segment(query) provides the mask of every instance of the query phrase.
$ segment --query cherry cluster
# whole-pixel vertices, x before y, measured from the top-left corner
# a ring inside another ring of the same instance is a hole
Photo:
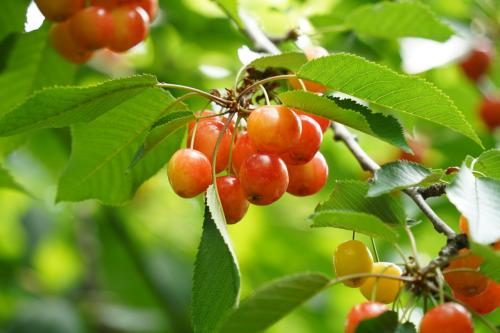
[[[158,12],[158,0],[35,0],[39,9],[48,20],[55,22],[50,33],[53,46],[63,58],[71,62],[79,64],[87,62],[92,57],[95,50],[106,48],[116,52],[124,52],[141,42],[148,36],[149,24],[156,16]]]
[[[206,110],[199,115],[197,121],[189,124],[187,142],[190,148],[181,149],[174,154],[168,164],[168,176],[173,189],[180,196],[186,198],[194,197],[204,192],[212,182],[213,176],[227,170],[227,175],[216,177],[217,190],[225,215],[227,223],[233,224],[241,220],[246,213],[250,203],[257,205],[268,205],[278,200],[286,192],[298,196],[307,196],[319,192],[326,182],[328,175],[328,167],[324,157],[319,151],[323,136],[330,124],[330,120],[280,105],[268,105],[257,108],[244,115],[246,127],[239,121],[234,122],[231,116],[225,116]]]

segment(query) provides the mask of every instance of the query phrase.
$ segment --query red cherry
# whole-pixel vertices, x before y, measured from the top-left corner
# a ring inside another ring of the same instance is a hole
[[[233,176],[224,176],[216,178],[216,181],[218,192],[221,202],[226,220],[227,224],[234,224],[238,222],[243,218],[247,211],[250,203],[246,200],[246,195],[242,187],[239,179]]]
[[[427,150],[427,147],[424,142],[417,141],[409,138],[408,143],[409,147],[413,150],[413,154],[400,150],[399,160],[405,160],[417,163],[423,163],[424,161],[425,154]]]
[[[451,261],[449,265],[443,272],[446,281],[454,291],[466,296],[473,296],[482,293],[486,288],[488,284],[488,278],[480,273],[478,272],[447,272],[456,269],[477,269],[482,264],[483,260],[482,258],[476,255],[471,255],[467,249],[463,249],[459,251],[460,255]]]
[[[300,115],[301,125],[302,128],[301,135],[297,144],[280,156],[287,165],[298,165],[307,163],[312,159],[319,150],[323,137],[321,129],[316,121],[315,121],[310,117],[304,115]]]
[[[93,5],[98,6],[102,6],[108,9],[111,9],[120,6],[120,5],[131,4],[137,3],[137,0],[90,0],[90,4]]]
[[[493,282],[495,281],[490,280],[487,287],[485,291],[478,295],[472,296],[464,296],[460,294],[453,292],[453,296],[460,301],[464,303],[473,309],[480,314],[487,314],[492,312],[497,309],[500,305],[500,284]]]
[[[250,115],[247,122],[247,128],[249,136],[259,151],[279,154],[285,152],[295,145],[299,140],[301,132],[301,124],[299,118],[289,107],[277,105],[271,106],[263,106],[253,111]]]
[[[78,12],[69,20],[70,24],[70,28],[73,38],[81,45],[88,49],[97,49],[105,47],[108,43],[113,33],[113,20],[111,14],[104,7],[90,6]]]
[[[199,117],[208,117],[210,118],[202,118],[198,120],[198,123],[209,121],[217,121],[222,119],[218,116],[215,116],[216,112],[209,110],[204,110],[202,111],[197,113],[198,118]],[[188,124],[188,133],[192,132],[197,121],[193,121]],[[188,145],[190,143],[189,139],[188,141]],[[214,116],[215,117],[210,117],[212,116]]]
[[[287,190],[288,193],[297,196],[306,196],[314,194],[320,191],[327,181],[328,175],[328,166],[322,154],[319,151],[310,162],[302,165],[287,165],[289,176],[289,184]]]
[[[488,70],[490,66],[492,58],[490,47],[488,45],[484,45],[484,47],[475,49],[470,52],[467,56],[460,64],[461,67],[464,73],[470,80],[475,81],[479,80]]]
[[[212,164],[212,158],[219,135],[223,132],[225,124],[221,121],[204,121],[199,123],[195,135],[193,148],[203,153],[209,160]],[[216,168],[216,173],[221,172],[227,166],[229,157],[230,145],[231,147],[232,134],[230,130],[226,128],[220,143],[217,155]],[[188,134],[188,139],[187,144],[190,145],[193,132]]]
[[[268,205],[278,200],[286,191],[289,181],[287,169],[285,164],[278,156],[265,153],[256,153],[246,159],[240,169],[239,175],[241,183],[250,202],[257,205]]]
[[[148,33],[148,19],[143,9],[139,7],[131,5],[126,5],[114,8],[111,13],[113,18],[114,26],[114,30],[108,45],[109,49],[116,52],[125,52],[145,39]]]
[[[473,328],[471,316],[467,310],[461,305],[454,303],[444,303],[434,308],[425,314],[420,324],[420,333],[473,333]]]
[[[168,164],[167,170],[170,183],[175,193],[184,198],[192,198],[204,192],[212,182],[212,174],[210,162],[206,156],[200,152],[192,149],[180,149],[173,155]]]
[[[152,21],[156,18],[159,11],[159,7],[158,0],[138,0],[137,3],[139,6],[145,10],[149,17],[150,21]]]
[[[293,110],[295,111],[297,115],[305,115],[310,117],[316,121],[320,127],[323,134],[324,133],[325,133],[329,127],[331,122],[329,119],[323,117],[308,113],[298,110]]]
[[[480,116],[485,125],[491,130],[496,129],[494,128],[500,127],[500,97],[496,96],[490,96],[484,98],[481,104],[480,109]]]
[[[93,53],[83,47],[74,40],[71,34],[70,29],[69,22],[68,21],[61,23],[57,23],[52,26],[50,32],[50,36],[54,49],[63,57],[67,60],[74,63],[79,64],[85,63],[92,57]]]
[[[85,7],[85,0],[34,0],[39,9],[45,17],[51,21],[58,22],[64,21],[81,9]]]
[[[232,155],[232,167],[236,174],[238,174],[242,164],[247,158],[256,153],[257,153],[257,149],[251,140],[247,132],[240,133],[237,137],[233,150]]]
[[[376,302],[366,302],[357,305],[352,308],[349,313],[345,325],[345,333],[355,333],[357,327],[361,321],[372,318],[376,317],[389,310],[384,304]]]

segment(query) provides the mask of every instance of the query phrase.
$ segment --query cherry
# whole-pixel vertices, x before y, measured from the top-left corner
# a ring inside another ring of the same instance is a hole
[[[251,140],[247,132],[246,131],[240,133],[237,138],[233,149],[232,156],[232,167],[236,174],[239,174],[239,169],[240,171],[241,166],[246,159],[255,153],[257,153],[257,149]]]
[[[221,202],[226,220],[227,224],[234,224],[238,222],[243,218],[247,211],[250,203],[246,200],[246,195],[242,187],[239,179],[233,176],[224,176],[216,178],[216,181],[218,192]]]
[[[365,244],[357,240],[349,240],[339,245],[335,251],[334,260],[334,266],[337,279],[347,275],[365,273],[371,273],[373,265],[373,259],[370,251]],[[354,278],[343,282],[343,284],[349,287],[354,288],[360,287],[366,280],[366,278]]]
[[[489,96],[483,98],[480,108],[480,116],[484,124],[491,130],[496,129],[494,128],[500,127],[500,96]]]
[[[192,198],[204,192],[212,182],[212,174],[210,162],[206,156],[200,152],[193,149],[189,149],[180,149],[173,155],[168,164],[167,171],[170,183],[175,193],[184,198]]]
[[[459,229],[460,229],[462,233],[467,234],[465,235],[469,236],[469,229],[468,220],[462,215],[461,214],[459,221]]]
[[[139,1],[137,0],[90,0],[90,4],[93,5],[98,6],[102,6],[108,9],[111,9],[117,7],[121,5],[137,3]]]
[[[219,147],[217,155],[216,168],[216,173],[222,172],[228,163],[232,134],[229,129],[224,130],[225,124],[221,121],[201,121],[198,125],[195,135],[193,148],[205,154],[211,164],[214,151],[220,134],[224,131]],[[190,144],[193,132],[188,134],[188,145]]]
[[[52,21],[57,22],[63,22],[85,6],[85,0],[34,0],[39,9],[46,18]]]
[[[458,300],[464,303],[473,309],[480,314],[487,314],[492,312],[497,309],[500,305],[500,284],[496,283],[489,279],[488,285],[484,292],[478,295],[472,296],[464,296],[460,294],[453,292],[453,296]]]
[[[352,308],[349,313],[345,325],[345,333],[355,333],[358,326],[361,321],[377,317],[388,310],[388,309],[384,304],[376,302],[366,302],[357,305]]]
[[[484,45],[480,48],[477,48],[471,51],[464,60],[460,63],[460,65],[464,73],[470,80],[475,81],[479,80],[488,70],[490,66],[492,59],[492,54],[489,45]]]
[[[413,154],[409,153],[405,151],[401,150],[399,158],[399,160],[405,160],[417,163],[423,163],[424,161],[425,154],[427,150],[427,149],[426,145],[422,142],[411,139],[409,139],[408,142],[409,147],[413,150]]]
[[[328,166],[323,156],[320,152],[317,152],[313,159],[306,164],[298,165],[287,165],[289,177],[289,184],[287,190],[288,193],[297,196],[306,196],[314,194],[320,191],[327,181],[328,175]]]
[[[265,153],[256,153],[245,160],[240,169],[239,174],[240,180],[249,201],[254,204],[259,205],[267,205],[272,203],[279,199],[286,191],[289,181],[287,169],[285,163],[276,155]]]
[[[202,111],[197,113],[197,116],[202,118],[198,120],[198,123],[212,121],[219,121],[222,119],[218,116],[214,116],[217,114],[213,111],[209,110],[204,110]],[[188,124],[188,133],[191,133],[195,127],[196,121],[193,121]],[[204,117],[208,117],[209,118],[204,118]],[[190,143],[188,140],[188,144]]]
[[[308,116],[300,115],[299,117],[301,124],[302,131],[298,142],[288,151],[280,156],[287,165],[297,165],[304,164],[310,161],[319,150],[323,137],[321,129],[317,122]]]
[[[153,21],[157,16],[159,11],[159,7],[158,0],[138,0],[137,3],[139,6],[145,10],[149,17],[150,21]]]
[[[420,324],[419,333],[473,333],[473,327],[470,313],[461,305],[454,303],[444,303],[427,312],[424,316]]]
[[[97,49],[105,47],[108,43],[113,33],[113,20],[110,12],[103,7],[94,6],[90,6],[78,12],[69,20],[70,24],[70,29],[73,37],[77,43],[88,49]]]
[[[67,60],[74,63],[79,64],[85,63],[92,57],[93,53],[85,48],[79,44],[74,40],[70,31],[70,27],[68,21],[61,23],[57,23],[52,26],[50,32],[50,36],[54,49],[63,57]]]
[[[451,270],[467,268],[468,269],[477,269],[484,260],[480,257],[475,255],[471,255],[467,249],[463,249],[459,251],[459,256],[451,261],[448,267],[443,271],[445,279],[452,289],[457,293],[467,296],[472,296],[477,295],[484,291],[488,284],[488,278],[478,272],[450,272]]]
[[[316,121],[320,127],[323,134],[324,133],[325,133],[329,127],[331,122],[329,119],[323,117],[308,113],[298,110],[293,110],[295,111],[297,115],[305,115],[310,117]]]
[[[111,13],[112,13],[114,24],[114,30],[108,45],[109,49],[116,52],[123,52],[128,50],[139,43],[144,40],[148,33],[148,19],[146,14],[142,8],[132,5],[125,5],[114,8]]]
[[[247,122],[247,128],[249,136],[259,151],[279,154],[285,152],[298,143],[301,133],[301,123],[297,115],[288,107],[277,105],[265,106],[258,108],[251,113]]]
[[[375,301],[387,304],[392,302],[396,299],[401,287],[401,281],[394,279],[375,277],[370,277],[361,285],[360,290],[363,295],[366,299]],[[385,262],[378,262],[373,264],[372,271],[373,274],[383,274],[398,277],[402,275],[402,270],[397,266],[391,263]]]
[[[311,47],[305,49],[304,52],[308,60],[310,60],[329,55],[328,51],[321,47]],[[311,81],[307,80],[303,80],[304,85],[308,91],[318,93],[322,93],[328,89],[328,88],[318,83]],[[302,85],[300,83],[298,79],[290,79],[290,83],[294,88],[298,90],[302,89]]]

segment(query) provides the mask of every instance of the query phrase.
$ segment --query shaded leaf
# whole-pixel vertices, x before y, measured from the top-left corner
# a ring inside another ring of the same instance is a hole
[[[394,39],[402,37],[419,37],[441,41],[445,41],[453,35],[453,30],[438,19],[428,6],[416,1],[389,2],[385,1],[380,3],[367,5],[359,7],[347,16],[344,24],[349,28],[353,29],[357,33],[377,37]]]
[[[324,275],[317,273],[304,273],[290,276],[288,276],[270,283],[257,291],[241,303],[241,305],[230,314],[220,330],[221,333],[248,333],[259,332],[265,330],[299,306],[323,290],[328,284],[330,280]]]
[[[470,247],[473,253],[477,254],[484,260],[480,267],[481,273],[489,277],[494,280],[498,283],[500,283],[500,251],[494,250],[491,246],[487,245],[483,245],[471,242]]]
[[[294,72],[298,71],[303,64],[307,62],[307,59],[304,53],[298,52],[291,52],[287,53],[284,53],[277,55],[264,56],[256,59],[246,66],[249,67],[253,67],[260,70],[263,70],[270,67],[275,68],[284,68]]]
[[[464,115],[459,111],[450,98],[432,84],[418,77],[398,73],[384,66],[374,63],[355,55],[342,53],[315,59],[304,64],[298,73],[298,77],[319,83],[329,87],[334,90],[362,99],[374,105],[382,107],[397,113],[401,113],[430,121],[447,127],[470,138],[477,143],[482,143],[470,125],[465,119]]]
[[[500,150],[495,149],[484,152],[477,159],[474,165],[474,171],[479,172],[487,177],[493,178],[499,180],[500,180]]]
[[[457,176],[447,188],[446,191],[449,199],[464,216],[468,219],[471,238],[475,241],[482,244],[487,244],[492,243],[500,239],[500,181],[486,177],[478,178],[473,173],[464,163]]]
[[[389,333],[395,333],[398,326],[398,316],[396,312],[392,311],[387,311],[376,317],[360,321],[354,333],[382,333],[380,332]]]
[[[336,210],[324,210],[312,215],[309,219],[313,222],[312,227],[330,227],[350,230],[376,238],[379,238],[394,243],[398,240],[399,234],[391,227],[374,215],[359,212]]]
[[[396,332],[397,333],[418,333],[414,324],[410,322],[405,322],[407,323],[399,324]]]

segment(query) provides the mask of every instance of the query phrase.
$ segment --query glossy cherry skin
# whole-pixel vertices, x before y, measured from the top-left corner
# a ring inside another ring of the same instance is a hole
[[[453,292],[453,296],[458,300],[464,303],[473,309],[480,314],[487,314],[492,312],[496,310],[500,305],[500,284],[493,282],[495,281],[490,280],[487,287],[484,292],[474,296],[464,296],[460,294]]]
[[[316,121],[320,127],[323,134],[324,133],[325,133],[329,127],[331,123],[332,122],[328,119],[323,117],[308,113],[298,110],[294,109],[297,115],[305,115],[310,117]]]
[[[480,107],[480,116],[484,124],[491,130],[496,129],[494,128],[500,127],[500,96],[490,96],[488,97],[484,97]]]
[[[308,60],[312,60],[321,57],[326,56],[329,54],[327,50],[321,47],[309,47],[304,50],[305,55]],[[318,93],[322,93],[327,90],[327,87],[313,81],[303,80],[304,85],[308,91]],[[298,79],[290,79],[290,83],[295,89],[299,90],[303,89],[303,88]]]
[[[249,207],[249,203],[246,198],[246,195],[239,179],[233,176],[223,176],[217,178],[216,181],[219,197],[222,205],[226,221],[229,224],[234,224],[240,221],[245,215]]]
[[[64,58],[68,61],[78,64],[82,64],[88,61],[92,56],[93,52],[86,49],[75,41],[72,36],[70,29],[69,23],[67,20],[66,22],[53,24],[50,31],[50,36],[52,44],[55,50]]]
[[[461,67],[464,73],[470,80],[475,81],[479,80],[488,70],[490,66],[492,58],[491,50],[487,46],[483,48],[478,48],[471,51],[464,60],[460,63],[460,67]]]
[[[137,3],[137,0],[90,0],[90,5],[102,6],[106,8],[111,9],[117,7],[121,5],[132,4]]]
[[[471,316],[467,310],[462,306],[456,303],[444,303],[427,312],[424,316],[420,324],[419,333],[473,333],[473,326]]]
[[[198,124],[195,135],[193,148],[205,154],[211,163],[216,145],[220,134],[223,133],[223,135],[218,149],[216,165],[216,174],[225,169],[228,163],[230,147],[231,145],[232,135],[231,131],[227,127],[224,131],[225,124],[221,121],[203,121]],[[187,144],[190,145],[194,131],[192,131],[188,136]]]
[[[110,12],[103,7],[94,6],[90,6],[78,12],[69,20],[70,24],[70,29],[73,37],[77,43],[88,49],[93,50],[106,47],[113,33],[113,20]]]
[[[355,333],[358,326],[361,321],[372,318],[376,317],[389,310],[384,304],[376,302],[366,302],[357,305],[352,308],[349,313],[346,320],[345,325],[345,333]]]
[[[74,14],[81,9],[85,8],[85,0],[35,0],[35,2],[42,13],[48,20],[56,22],[63,22]]]
[[[459,251],[459,256],[451,261],[448,267],[443,272],[446,281],[455,292],[467,296],[473,296],[482,293],[486,288],[488,284],[488,278],[480,273],[478,272],[449,272],[447,271],[458,269],[477,269],[484,260],[480,257],[475,255],[471,255],[467,249],[463,249]]]
[[[287,107],[279,105],[271,105],[258,108],[251,113],[247,121],[247,130],[250,138],[259,151],[279,154],[284,153],[298,143],[301,133],[301,123],[298,117],[293,110]]]
[[[216,121],[220,121],[221,119],[218,115],[217,117],[215,112],[210,110],[204,110],[199,112],[195,115],[198,117],[202,117],[198,120],[198,124],[202,122]],[[188,124],[188,133],[191,133],[194,128],[196,121],[193,121]],[[204,117],[209,117],[207,118]],[[188,143],[189,145],[189,140]]]
[[[296,196],[306,196],[314,194],[320,191],[326,183],[328,176],[328,166],[325,159],[321,153],[317,152],[313,159],[305,164],[299,165],[287,165],[289,177],[289,184],[286,192]]]
[[[369,277],[360,288],[361,292],[366,299],[372,300],[386,304],[393,302],[396,298],[401,287],[401,281],[394,279],[373,277]],[[397,266],[391,263],[385,262],[378,262],[373,264],[372,273],[377,274],[391,275],[392,276],[398,277],[402,275],[402,270]]]
[[[237,137],[235,143],[232,154],[232,166],[234,171],[238,176],[241,166],[246,159],[257,152],[257,149],[251,140],[247,132],[246,131],[240,133]]]
[[[192,198],[204,192],[212,182],[212,172],[211,165],[207,157],[201,152],[191,149],[180,149],[173,155],[168,164],[167,171],[170,183],[175,193],[184,198]]]
[[[125,5],[114,8],[111,12],[113,17],[114,27],[113,33],[109,41],[108,48],[116,52],[123,52],[128,50],[138,44],[145,39],[148,33],[148,29],[149,21],[145,12],[142,8],[132,5]]]
[[[334,266],[337,279],[345,276],[354,274],[371,273],[373,265],[373,259],[370,251],[363,242],[356,240],[349,240],[339,245],[335,251],[334,260]],[[355,278],[343,282],[343,284],[349,287],[354,288],[360,287],[366,280],[366,278]]]
[[[319,150],[323,137],[321,129],[317,122],[308,116],[300,115],[299,118],[301,122],[301,134],[298,142],[286,152],[280,156],[287,165],[298,165],[307,163],[314,157]]]
[[[159,10],[159,5],[158,0],[138,0],[137,3],[140,7],[144,9],[148,15],[151,22],[157,17]]]
[[[268,205],[278,200],[286,191],[289,181],[287,169],[285,163],[276,155],[265,153],[256,153],[246,159],[240,169],[239,175],[241,183],[246,194],[248,201],[256,205]]]

